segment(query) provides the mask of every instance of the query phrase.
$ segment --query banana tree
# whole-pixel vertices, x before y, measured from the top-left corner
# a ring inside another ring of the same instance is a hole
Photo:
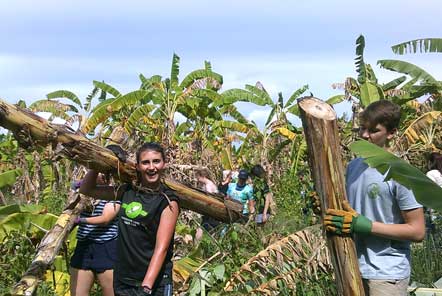
[[[183,80],[179,83],[179,64],[180,58],[174,53],[172,60],[170,77],[164,79],[158,75],[147,78],[143,75],[139,75],[141,82],[140,89],[124,95],[110,85],[94,82],[95,85],[108,93],[113,97],[102,102],[92,110],[92,114],[85,125],[84,132],[88,132],[100,124],[114,128],[121,125],[131,135],[135,134],[143,139],[159,141],[168,146],[173,145],[176,128],[175,117],[178,111],[186,118],[195,114],[194,110],[196,105],[207,105],[207,99],[216,96],[216,91],[222,86],[222,76],[212,71],[210,63],[205,62],[205,68],[193,71],[186,76]]]
[[[264,128],[262,132],[257,125],[253,121],[253,125],[249,127],[249,131],[245,134],[243,143],[240,149],[239,154],[249,161],[261,162],[267,169],[270,176],[272,173],[270,162],[271,155],[275,156],[274,151],[281,151],[281,145],[286,145],[290,143],[283,140],[286,138],[294,137],[293,129],[286,115],[291,114],[296,115],[297,111],[296,101],[308,88],[307,84],[295,91],[285,103],[281,93],[278,94],[278,98],[275,103],[269,94],[261,83],[257,82],[255,86],[250,85],[246,85],[244,90],[238,89],[228,90],[222,94],[224,102],[234,102],[241,101],[252,102],[258,105],[267,105],[272,108],[266,120]],[[253,153],[247,153],[247,151],[253,151]]]
[[[429,100],[431,101],[438,111],[442,111],[442,82],[437,80],[430,74],[421,68],[405,61],[397,60],[379,60],[378,64],[382,67],[389,70],[408,75],[411,79],[404,99],[407,100],[420,97],[424,95],[429,95]],[[392,51],[396,54],[403,55],[409,53],[425,52],[434,53],[442,53],[442,38],[425,38],[423,39],[418,39],[405,42],[392,46]]]

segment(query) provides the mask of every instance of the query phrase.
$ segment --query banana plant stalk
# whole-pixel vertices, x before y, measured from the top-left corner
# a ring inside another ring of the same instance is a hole
[[[336,114],[332,107],[326,103],[314,97],[305,97],[298,102],[309,154],[309,163],[315,185],[315,189],[321,200],[321,205],[322,219],[327,208],[342,209],[342,203],[346,198],[344,171],[341,155]],[[332,259],[332,263],[335,271],[335,277],[338,293],[339,295],[348,296],[354,296],[365,295],[359,270],[355,247],[354,243],[351,237],[326,234],[327,240],[327,245]]]
[[[48,145],[52,145],[54,152],[70,159],[89,168],[102,172],[110,172],[115,178],[125,182],[131,182],[136,179],[136,174],[135,163],[128,161],[123,163],[114,155],[112,151],[98,145],[87,139],[84,135],[79,132],[74,131],[67,126],[51,123],[28,110],[12,105],[0,100],[0,126],[10,130],[21,146],[27,149],[35,149],[36,146],[46,147]],[[226,202],[214,195],[207,194],[166,178],[165,183],[175,191],[179,197],[181,207],[187,209],[206,215],[221,221],[229,223],[238,220],[242,215],[242,204],[233,202]]]

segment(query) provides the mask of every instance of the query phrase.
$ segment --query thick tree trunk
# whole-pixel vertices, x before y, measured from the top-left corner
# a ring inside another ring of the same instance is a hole
[[[71,190],[66,208],[62,213],[51,230],[44,236],[37,249],[37,252],[30,266],[21,279],[13,288],[12,295],[32,295],[37,288],[39,283],[45,275],[47,269],[53,262],[64,242],[74,226],[74,220],[85,207],[89,199],[85,197],[80,198],[80,194]]]
[[[299,101],[299,106],[308,148],[310,166],[315,185],[315,189],[320,197],[322,213],[328,208],[342,209],[342,202],[346,197],[344,171],[340,149],[336,114],[330,105],[314,97],[305,97]],[[359,270],[355,247],[351,237],[332,235],[327,234],[327,243],[331,255],[336,277],[336,282],[339,295],[351,296],[358,295],[365,295]]]
[[[0,100],[0,125],[13,132],[20,145],[31,150],[36,145],[45,147],[50,143],[53,147],[55,153],[60,154],[85,166],[101,172],[109,172],[116,178],[124,182],[130,182],[136,178],[135,164],[128,162],[124,163],[119,161],[117,157],[108,149],[102,147],[90,141],[81,134],[74,131],[67,126],[55,124],[49,122],[26,109],[23,109]],[[235,203],[225,203],[220,199],[213,195],[206,194],[170,180],[165,180],[165,183],[175,190],[180,198],[182,207],[214,218],[224,222],[230,222],[235,221],[241,216],[242,206]]]

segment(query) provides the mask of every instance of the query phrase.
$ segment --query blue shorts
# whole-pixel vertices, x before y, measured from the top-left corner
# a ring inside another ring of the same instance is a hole
[[[77,245],[71,260],[70,266],[77,269],[87,270],[91,270],[95,273],[101,273],[107,270],[110,270],[114,268],[114,263],[116,260],[117,255],[116,252],[116,245],[117,239],[113,239],[113,240],[102,243],[98,243],[89,240],[85,241],[78,241]]]

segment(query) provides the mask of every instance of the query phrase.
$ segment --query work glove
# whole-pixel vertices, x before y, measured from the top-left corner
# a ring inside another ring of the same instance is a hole
[[[327,209],[326,214],[324,218],[324,225],[327,231],[337,234],[351,234],[355,233],[362,234],[370,234],[372,230],[372,221],[366,217],[358,213],[349,205],[348,201],[344,200],[343,203],[343,210]]]
[[[126,162],[128,155],[126,151],[122,149],[119,145],[111,144],[104,147],[112,151],[118,159],[122,162]]]
[[[88,223],[86,221],[86,218],[81,218],[78,216],[77,216],[74,221],[74,225],[84,224]]]

